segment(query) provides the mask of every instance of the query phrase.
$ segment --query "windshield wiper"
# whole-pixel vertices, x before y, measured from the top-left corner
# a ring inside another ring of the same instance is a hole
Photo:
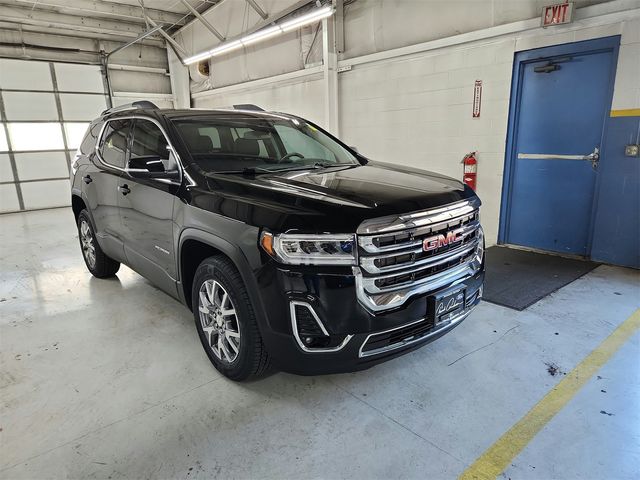
[[[357,166],[357,164],[352,164],[328,162],[316,162],[312,164],[298,165],[275,169],[274,168],[254,167],[246,167],[241,170],[215,171],[211,173],[220,174],[236,174],[240,173],[244,175],[253,175],[261,173],[275,173],[293,171],[328,168],[333,167],[350,167]]]
[[[235,170],[217,171],[213,171],[209,173],[216,174],[240,174],[238,173],[249,175],[253,175],[257,173],[268,173],[272,172],[272,170],[260,167],[244,167],[246,168]]]
[[[318,169],[334,167],[354,166],[350,164],[345,164],[330,162],[315,162],[315,163],[303,165],[298,165],[277,169],[273,169],[269,171],[274,172],[292,171],[299,170]]]
[[[273,170],[262,167],[246,167],[240,172],[244,175],[254,175],[257,173],[271,173]]]

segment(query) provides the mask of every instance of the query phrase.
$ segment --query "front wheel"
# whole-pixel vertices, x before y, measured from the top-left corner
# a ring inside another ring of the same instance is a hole
[[[232,380],[241,381],[253,376],[260,376],[269,368],[269,358],[258,329],[255,314],[245,286],[239,273],[233,264],[225,257],[215,256],[204,260],[196,270],[192,290],[192,302],[194,318],[201,342],[210,360],[218,371]]]

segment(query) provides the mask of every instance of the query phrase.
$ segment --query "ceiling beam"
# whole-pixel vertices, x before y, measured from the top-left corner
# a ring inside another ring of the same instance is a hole
[[[94,32],[96,37],[100,36],[98,34],[122,37],[136,37],[146,29],[144,24],[133,23],[129,22],[91,18],[37,10],[33,10],[27,7],[18,6],[14,3],[11,7],[4,4],[0,4],[0,18],[3,21],[24,25],[68,30],[70,32],[76,31],[83,32]]]
[[[233,37],[236,38],[253,33],[273,23],[312,2],[312,0],[298,0],[298,1],[286,8],[267,17],[241,33]],[[174,37],[186,29],[192,26],[197,20],[188,23],[171,35]],[[207,14],[214,8],[221,4],[223,0],[222,0],[202,14]]]
[[[141,6],[135,5],[129,5],[107,1],[89,0],[75,0],[65,3],[65,0],[14,0],[13,3],[25,4],[29,9],[50,11],[72,15],[81,16],[89,15],[94,18],[103,17],[111,19],[118,19],[138,23],[144,23]],[[183,14],[150,8],[145,5],[145,13],[156,21],[166,23],[181,25],[187,22]],[[8,2],[4,1],[0,3],[6,4]]]
[[[107,34],[91,32],[77,31],[72,31],[62,28],[47,28],[39,26],[35,26],[2,21],[5,19],[0,19],[0,33],[5,32],[23,32],[26,34],[39,34],[45,36],[50,35],[72,39],[79,39],[98,40],[116,43],[127,42],[131,40],[131,37],[115,36],[112,34]],[[153,39],[149,38],[141,41],[140,43],[147,46],[154,47],[164,48],[164,41],[160,39]]]
[[[175,48],[176,54],[178,57],[187,55],[187,53],[183,47],[179,44],[168,34],[161,28],[157,31],[165,38],[165,40]],[[150,24],[154,27],[158,27],[158,24],[150,18],[148,20]]]
[[[180,33],[185,29],[191,27],[199,21],[197,18],[193,18],[184,25],[174,32],[172,34],[174,37]],[[226,0],[220,0],[205,10],[199,13],[202,17],[209,14],[217,7],[222,4]],[[216,0],[211,0],[214,1]]]
[[[256,13],[261,16],[263,20],[267,18],[268,14],[259,6],[255,0],[246,0]]]
[[[213,27],[209,21],[207,20],[194,8],[185,0],[180,0],[190,12],[215,36],[221,41],[225,41],[225,37]]]

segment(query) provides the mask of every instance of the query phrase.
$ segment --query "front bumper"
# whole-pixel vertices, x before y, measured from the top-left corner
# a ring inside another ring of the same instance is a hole
[[[436,326],[428,311],[427,300],[429,296],[450,288],[451,284],[443,285],[435,291],[424,292],[411,298],[398,309],[375,313],[364,307],[358,300],[356,279],[352,272],[339,273],[335,272],[300,269],[285,269],[270,261],[259,273],[258,280],[267,318],[260,327],[263,339],[275,365],[281,370],[293,373],[309,375],[346,372],[366,369],[376,364],[407,353],[436,339],[450,331],[462,322],[481,300],[484,277],[484,268],[473,275],[455,281],[456,288],[465,288],[466,298],[463,309]],[[328,349],[308,350],[295,331],[294,312],[292,305],[309,305],[320,321],[322,329],[332,337],[332,344]]]

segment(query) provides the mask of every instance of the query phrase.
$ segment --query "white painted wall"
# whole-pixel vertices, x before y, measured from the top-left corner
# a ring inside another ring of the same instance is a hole
[[[212,108],[227,107],[237,104],[253,103],[267,110],[280,111],[298,115],[319,124],[324,124],[324,101],[323,82],[320,72],[298,79],[265,83],[259,82],[249,82],[245,84],[211,91],[206,94],[195,94],[193,100],[193,106],[197,108]]]
[[[536,17],[540,14],[544,5],[561,2],[557,0],[358,0],[345,7],[345,50],[343,58],[350,58],[480,30]],[[604,2],[608,0],[572,0],[576,9]]]
[[[541,29],[522,35],[511,35],[484,42],[477,42],[356,66],[351,71],[340,74],[340,106],[341,137],[349,144],[357,145],[362,153],[372,158],[405,164],[461,178],[462,172],[461,160],[467,152],[478,151],[478,193],[483,202],[482,217],[488,245],[497,241],[510,94],[512,67],[515,52],[557,44],[613,35],[622,35],[612,109],[640,108],[640,17],[634,19],[600,26],[546,31]],[[481,118],[472,118],[472,98],[475,79],[483,80]]]
[[[359,0],[346,8],[345,29],[346,49],[338,65],[353,66],[351,70],[339,74],[339,107],[340,135],[348,144],[357,145],[362,153],[374,159],[419,167],[461,178],[461,158],[470,151],[479,151],[478,192],[483,201],[482,217],[489,245],[497,241],[512,67],[515,52],[552,45],[613,35],[622,35],[612,109],[640,108],[640,0],[620,0],[609,2],[583,2],[579,5],[598,4],[576,10],[576,21],[570,25],[540,29],[538,15],[544,2],[527,0],[517,1],[480,0],[472,2],[450,1],[444,2]],[[323,77],[284,75],[193,94],[194,107],[227,106],[236,103],[254,103],[269,109],[293,112],[324,125],[324,81]],[[473,84],[477,78],[483,81],[482,111],[479,120],[471,117]],[[260,62],[280,62],[273,45],[268,45]],[[250,61],[239,52],[235,61]],[[222,65],[216,59],[211,66],[214,70]]]

